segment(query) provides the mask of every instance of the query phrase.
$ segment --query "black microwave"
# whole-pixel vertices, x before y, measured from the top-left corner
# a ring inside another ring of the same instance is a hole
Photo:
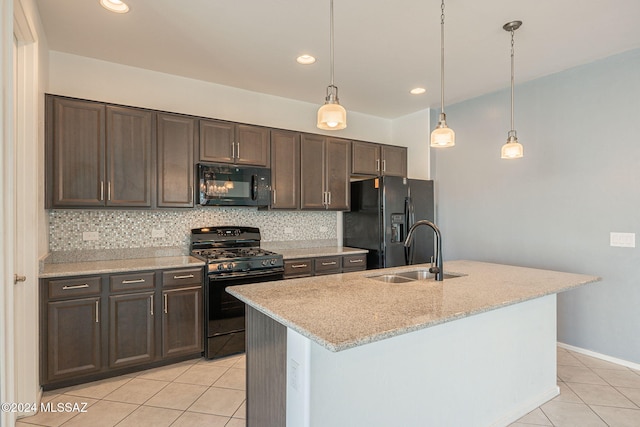
[[[234,165],[199,163],[198,170],[199,204],[203,206],[255,206],[262,207],[269,206],[271,186],[270,180],[271,176],[269,168],[249,167]]]

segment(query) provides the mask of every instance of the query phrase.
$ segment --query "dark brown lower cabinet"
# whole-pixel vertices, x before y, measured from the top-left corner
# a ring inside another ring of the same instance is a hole
[[[154,291],[109,296],[109,367],[114,368],[152,361],[155,355],[154,322]]]
[[[163,291],[163,311],[162,315],[163,345],[162,356],[166,357],[203,351],[203,339],[202,286],[194,286],[196,287],[181,288]]]
[[[40,311],[41,349],[41,385],[47,390],[109,377],[200,356],[203,350],[203,268],[198,267],[150,271],[44,279],[40,281],[41,307]]]
[[[100,354],[102,325],[100,319],[100,297],[90,297],[60,301],[49,302],[46,306],[47,314],[46,342],[47,370],[46,381],[53,381],[96,372],[101,369],[101,359]]]

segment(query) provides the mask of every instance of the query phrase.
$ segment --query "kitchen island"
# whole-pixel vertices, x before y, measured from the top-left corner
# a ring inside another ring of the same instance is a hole
[[[559,393],[556,383],[556,294],[598,280],[591,276],[469,261],[452,261],[445,264],[445,272],[460,275],[443,281],[417,280],[395,283],[371,277],[424,269],[429,266],[412,266],[233,287],[227,290],[247,304],[247,426],[275,425],[292,427],[349,426],[505,426]]]

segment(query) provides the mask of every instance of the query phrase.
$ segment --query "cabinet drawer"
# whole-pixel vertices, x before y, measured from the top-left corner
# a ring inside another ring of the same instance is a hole
[[[163,273],[162,271],[163,287],[167,287],[198,284],[197,285],[202,284],[203,280],[203,272],[202,268],[192,269],[185,269],[165,271]]]
[[[312,268],[313,264],[311,259],[295,259],[291,260],[284,260],[284,266],[285,270],[284,275],[285,277],[289,277],[310,276],[312,272]]]
[[[99,295],[101,291],[101,276],[93,276],[91,277],[82,277],[58,280],[51,280],[48,284],[48,294],[50,299],[64,298],[84,296],[95,295]]]
[[[355,255],[347,255],[343,256],[343,271],[348,272],[346,271],[365,270],[366,268],[366,254],[357,254]]]
[[[326,274],[330,274],[339,273],[342,267],[342,256],[333,256],[331,257],[323,257],[314,259],[314,270],[316,275]]]
[[[116,275],[110,275],[110,292],[117,292],[138,290],[153,289],[155,286],[155,273],[151,272],[145,272],[141,273],[137,273]]]

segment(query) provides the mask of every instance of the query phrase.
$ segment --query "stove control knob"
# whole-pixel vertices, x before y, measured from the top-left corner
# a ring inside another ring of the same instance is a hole
[[[224,267],[224,264],[218,264],[217,266],[217,270],[222,271]]]
[[[267,259],[263,260],[262,260],[261,264],[263,265],[261,266],[267,266],[269,264],[269,260],[265,260]]]
[[[232,263],[227,264],[227,269],[230,270],[234,268],[235,267],[235,263],[231,262]]]
[[[271,265],[275,265],[276,263],[276,259],[271,259],[270,262]]]

